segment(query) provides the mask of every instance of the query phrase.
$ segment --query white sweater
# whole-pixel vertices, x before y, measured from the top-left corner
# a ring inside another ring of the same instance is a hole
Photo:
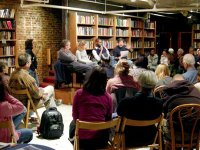
[[[77,50],[76,53],[76,55],[78,62],[86,64],[86,63],[90,63],[93,61],[89,60],[89,58],[87,54],[86,50]]]

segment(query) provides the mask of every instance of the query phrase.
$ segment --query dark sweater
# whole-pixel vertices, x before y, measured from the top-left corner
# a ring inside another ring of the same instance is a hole
[[[31,63],[32,61],[30,68],[30,70],[35,71],[36,68],[37,70],[37,58],[35,54],[33,53],[32,49],[26,49],[26,53],[27,53],[31,55]]]

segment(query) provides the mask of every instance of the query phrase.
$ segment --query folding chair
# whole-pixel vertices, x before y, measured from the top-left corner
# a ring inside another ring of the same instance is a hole
[[[129,126],[142,127],[153,125],[156,125],[157,129],[157,133],[155,135],[154,142],[150,145],[145,145],[141,147],[150,147],[152,149],[153,147],[157,147],[160,150],[162,150],[162,134],[161,129],[163,117],[164,116],[163,114],[161,115],[157,118],[153,120],[135,120],[129,119],[125,117],[123,117],[123,119],[121,127],[121,141],[120,146],[121,144],[121,149],[124,150],[128,148],[129,148],[131,147],[126,147],[125,141],[126,139],[125,140],[125,135],[124,130],[125,132],[125,126]],[[135,148],[141,148],[139,147],[132,147]],[[158,144],[155,143],[158,141]]]
[[[0,129],[6,129],[7,128],[9,130],[10,134],[10,138],[12,143],[17,143],[17,142],[14,135],[14,129],[12,124],[12,120],[10,119],[5,121],[0,121]]]
[[[78,118],[76,121],[75,137],[74,142],[74,150],[79,150],[79,137],[78,133],[79,129],[94,130],[98,130],[109,129],[115,127],[115,135],[111,143],[111,144],[110,146],[108,142],[108,147],[104,148],[107,149],[118,149],[119,135],[119,133],[118,135],[121,119],[119,116],[118,118],[116,118],[110,121],[104,122],[90,122],[80,121]]]
[[[28,98],[27,103],[27,108],[26,106],[27,110],[25,121],[25,128],[28,128],[28,121],[30,113],[30,105],[33,109],[33,110],[36,114],[38,120],[40,123],[40,118],[38,113],[37,110],[36,106],[34,104],[30,94],[28,90],[29,89],[17,90],[11,89],[11,93],[14,95],[27,95]]]
[[[169,138],[165,133],[165,149],[167,149],[174,150],[178,148],[192,150],[190,149],[196,148],[196,150],[199,150],[200,130],[200,124],[199,126],[200,120],[200,104],[184,104],[176,107],[170,112],[169,117]]]

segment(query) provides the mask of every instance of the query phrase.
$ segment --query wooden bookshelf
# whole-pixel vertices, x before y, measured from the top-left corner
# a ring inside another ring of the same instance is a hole
[[[71,42],[71,49],[74,54],[77,49],[77,42],[80,40],[85,40],[87,44],[87,50],[92,50],[94,47],[94,39],[98,38],[102,39],[103,45],[109,49],[113,49],[117,44],[117,38],[124,38],[127,45],[133,49],[133,55],[135,59],[139,53],[144,53],[149,51],[152,49],[156,49],[156,22],[147,22],[143,19],[124,17],[111,15],[93,14],[89,13],[77,12],[69,11],[69,39]]]
[[[8,74],[9,74],[14,70],[16,62],[16,53],[17,53],[15,48],[16,42],[16,24],[14,16],[15,10],[13,9],[0,9],[0,61],[4,62],[8,67]]]
[[[193,24],[192,27],[192,43],[194,48],[197,49],[198,47],[198,43],[200,43],[200,24]]]

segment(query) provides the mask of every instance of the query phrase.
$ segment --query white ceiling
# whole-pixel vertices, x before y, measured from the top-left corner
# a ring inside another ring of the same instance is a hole
[[[188,7],[199,7],[200,3],[200,0],[107,0],[110,1],[122,4],[124,4],[135,7],[142,8],[153,8],[154,4],[156,4],[156,8],[171,8]]]

